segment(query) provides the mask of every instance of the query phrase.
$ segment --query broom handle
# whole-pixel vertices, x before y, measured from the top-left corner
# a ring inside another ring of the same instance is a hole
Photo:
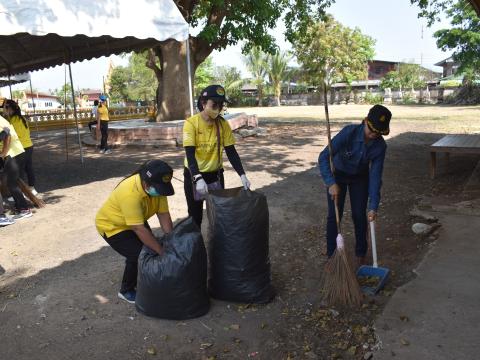
[[[330,168],[333,175],[335,171],[334,167],[332,155],[331,134],[329,117],[328,102],[327,89],[327,85],[325,82],[324,87],[324,105],[326,121],[327,133],[328,144],[329,154],[329,160]],[[338,233],[341,233],[340,223],[340,219],[338,205],[337,200],[336,198],[334,202],[335,210],[336,221]]]
[[[370,231],[372,246],[373,266],[373,267],[377,268],[378,267],[377,256],[376,239],[375,230],[375,223],[376,222],[372,221],[370,223]]]

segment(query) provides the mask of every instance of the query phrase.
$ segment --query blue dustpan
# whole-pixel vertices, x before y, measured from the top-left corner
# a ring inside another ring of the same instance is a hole
[[[375,224],[372,220],[370,223],[370,228],[372,247],[373,262],[373,266],[368,266],[364,265],[360,267],[357,271],[357,278],[362,277],[376,277],[380,279],[376,282],[375,286],[362,286],[361,289],[365,294],[374,295],[383,288],[388,278],[390,271],[388,268],[378,267],[377,258],[376,244],[375,229]]]

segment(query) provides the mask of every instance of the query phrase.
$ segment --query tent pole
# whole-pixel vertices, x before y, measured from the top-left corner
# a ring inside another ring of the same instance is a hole
[[[11,83],[11,77],[9,72],[8,75],[9,88],[10,94],[10,99],[13,100],[12,90]]]
[[[68,63],[70,79],[72,93],[73,107],[74,111],[74,115],[76,126],[78,140],[80,151],[80,155],[82,165],[84,163],[83,154],[83,150],[80,136],[78,120],[76,106],[74,92],[73,80],[71,68],[71,63]]]
[[[187,62],[188,82],[189,97],[190,105],[190,116],[194,116],[193,107],[193,101],[192,86],[191,65],[190,53],[189,36],[186,41],[186,52]]]
[[[67,102],[67,95],[66,90],[67,80],[67,76],[66,63],[64,66],[64,121],[65,139],[66,159],[67,162],[68,160],[68,139],[67,120],[67,115],[68,117],[67,110],[67,106],[66,108]]]
[[[36,130],[36,138],[38,138],[39,131],[38,128],[38,117],[37,119],[35,108],[36,108],[35,103],[33,96],[33,91],[31,79],[30,77],[29,82],[30,86],[30,90],[32,95],[33,116],[35,120]]]

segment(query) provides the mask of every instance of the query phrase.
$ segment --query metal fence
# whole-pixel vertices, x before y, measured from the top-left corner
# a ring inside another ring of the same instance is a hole
[[[24,115],[29,122],[31,127],[38,126],[38,130],[49,130],[73,126],[75,125],[75,117],[72,109],[67,110],[63,109],[56,109],[54,110],[39,110],[34,113],[33,112],[28,112]],[[154,112],[154,108],[150,106],[141,106],[137,107],[129,107],[109,108],[109,113],[110,121],[114,121],[145,118]],[[91,109],[78,109],[77,114],[78,122],[81,128],[90,122],[95,120],[91,112]]]

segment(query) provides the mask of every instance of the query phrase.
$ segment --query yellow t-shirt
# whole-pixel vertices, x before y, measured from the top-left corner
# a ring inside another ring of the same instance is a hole
[[[33,145],[30,134],[30,130],[28,126],[28,121],[26,128],[20,116],[16,115],[12,116],[9,120],[10,122],[13,126],[15,130],[24,149],[31,147]]]
[[[151,217],[156,214],[169,213],[168,202],[166,196],[150,197],[143,189],[141,182],[140,175],[136,174],[122,181],[113,191],[98,212],[95,219],[97,230],[100,235],[110,237],[123,231],[130,230],[130,226],[135,225],[141,225]]]
[[[24,149],[13,126],[4,118],[0,116],[0,132],[2,132],[4,128],[8,128],[9,129],[9,133],[11,137],[10,147],[7,153],[7,156],[15,157],[20,154],[24,152]],[[0,152],[2,148],[3,150],[3,141],[0,141]]]
[[[102,105],[100,108],[100,105],[97,109],[98,114],[101,121],[109,121],[109,115],[108,108],[106,105]]]
[[[196,146],[195,157],[197,161],[200,172],[214,172],[223,167],[223,147],[235,145],[235,139],[229,123],[222,118],[218,119],[220,134],[220,158],[219,160],[217,145],[217,131],[215,123],[209,124],[201,117],[200,112],[185,121],[183,128],[183,147]],[[184,163],[188,168],[188,162],[186,157]]]

